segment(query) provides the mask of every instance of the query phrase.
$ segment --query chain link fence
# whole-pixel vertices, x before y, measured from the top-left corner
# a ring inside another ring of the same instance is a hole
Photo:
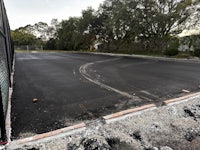
[[[18,46],[20,45],[16,46],[15,44],[14,49],[19,51],[21,51],[19,50],[30,52],[28,51],[39,50],[43,50],[43,46],[41,44],[40,46],[36,45],[22,45]]]
[[[9,24],[3,0],[0,0],[0,119],[1,137],[1,141],[4,141],[6,137],[5,126],[5,118],[7,111],[9,95],[9,88],[11,85],[11,76],[13,59],[14,51],[12,44]]]

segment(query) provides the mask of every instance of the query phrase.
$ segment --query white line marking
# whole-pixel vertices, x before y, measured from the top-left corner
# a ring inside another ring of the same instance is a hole
[[[190,91],[188,90],[183,89],[182,92],[185,93],[190,93]]]
[[[140,92],[153,97],[155,98],[159,98],[160,97],[156,95],[148,92],[149,91],[141,90]]]
[[[137,97],[129,94],[129,93],[122,91],[119,90],[108,85],[102,83],[96,80],[91,79],[89,74],[87,72],[87,68],[92,65],[99,63],[102,63],[112,61],[122,59],[120,58],[113,58],[115,59],[110,59],[99,61],[88,63],[85,64],[80,67],[79,70],[82,76],[89,81],[95,84],[100,86],[101,87],[106,89],[110,91],[113,91],[121,95],[132,99],[135,98],[139,98]]]
[[[76,73],[75,69],[73,69],[73,70],[73,74],[75,77]]]

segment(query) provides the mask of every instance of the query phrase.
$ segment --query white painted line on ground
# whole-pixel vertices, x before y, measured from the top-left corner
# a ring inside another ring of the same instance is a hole
[[[95,64],[100,63],[102,63],[112,61],[118,60],[121,58],[113,58],[115,59],[110,59],[99,61],[88,63],[87,63],[83,65],[79,68],[79,71],[84,78],[93,83],[97,85],[110,91],[113,91],[121,95],[132,99],[137,98],[138,98],[138,97],[131,95],[128,93],[117,89],[105,84],[91,78],[89,74],[87,72],[88,67]]]
[[[190,91],[188,90],[183,89],[182,92],[185,93],[190,93]]]
[[[155,98],[159,98],[160,97],[156,95],[144,90],[141,90],[140,92],[150,96]]]

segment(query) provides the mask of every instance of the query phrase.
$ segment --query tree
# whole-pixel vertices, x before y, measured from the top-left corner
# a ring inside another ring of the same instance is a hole
[[[98,18],[95,10],[90,7],[88,7],[88,9],[82,11],[82,16],[79,21],[79,24],[78,29],[82,35],[83,39],[83,46],[88,48],[92,48],[94,47],[94,43],[98,38],[99,28],[101,24],[99,21],[99,18]]]
[[[13,40],[14,45],[20,46],[21,45],[32,45],[37,42],[37,38],[32,34],[31,33],[27,33],[21,30],[20,28],[20,30],[16,29],[18,30],[11,31],[11,35]]]
[[[19,27],[18,29],[15,29],[21,32],[26,33],[27,33],[35,35],[33,26],[29,24],[23,27]]]
[[[187,0],[134,0],[106,0],[101,6],[99,10],[100,14],[106,18],[103,23],[106,31],[104,35],[105,41],[111,41],[120,44],[126,42],[130,43],[134,43],[136,39],[142,44],[144,49],[149,50],[165,50],[169,45],[170,38],[176,35],[182,31],[189,26],[195,25],[197,21],[189,21],[195,16],[197,19],[199,15],[196,11],[200,11],[194,8],[198,5],[197,1]]]
[[[41,41],[47,41],[49,38],[49,27],[47,23],[43,22],[39,22],[37,23],[32,26],[34,34],[41,39],[43,40]]]
[[[169,40],[170,36],[176,35],[181,32],[186,28],[188,21],[193,13],[193,6],[195,3],[191,0],[179,0],[181,1],[173,0],[140,0],[139,3],[137,11],[137,21],[140,26],[139,27],[138,33],[139,37],[144,44],[145,44],[145,48],[149,50],[164,50],[166,49],[168,45],[167,41]]]
[[[56,44],[56,39],[52,38],[50,38],[46,43],[44,49],[49,50],[56,50],[57,49]]]
[[[44,48],[48,50],[54,50],[58,49],[56,44],[58,35],[58,31],[61,27],[61,23],[57,20],[59,19],[52,19],[51,22],[50,26],[49,26],[46,35],[47,33],[48,38],[47,42],[45,44]]]
[[[51,23],[48,29],[48,34],[47,34],[50,40],[52,37],[54,40],[57,36],[57,31],[59,30],[61,23],[57,20],[59,19],[53,19],[52,18]]]
[[[61,26],[59,30],[58,31],[57,36],[57,40],[56,45],[58,49],[69,50],[75,50],[79,48],[82,43],[82,35],[78,29],[79,23],[79,18],[74,17],[72,18],[68,18],[70,19],[61,22]]]
[[[108,44],[109,46],[109,43],[115,43],[113,44],[117,46],[117,50],[121,44],[124,43],[128,42],[130,44],[135,41],[136,33],[136,18],[135,11],[138,4],[138,2],[137,1],[129,0],[106,0],[100,7],[99,12],[103,19],[103,30],[105,30],[101,33],[105,33],[103,35],[104,39]]]
[[[96,11],[90,7],[87,9],[82,11],[82,16],[78,18],[74,17],[64,21],[60,24],[55,20],[55,25],[52,25],[47,32],[52,34],[50,37],[56,40],[56,48],[69,50],[76,49],[86,49],[92,46],[96,43],[100,42],[107,46],[107,48],[110,48],[114,50],[121,49],[125,46],[130,45],[130,48],[139,48],[144,50],[155,51],[162,51],[169,49],[175,36],[182,31],[187,28],[196,26],[199,22],[198,18],[200,13],[198,8],[199,2],[196,0],[105,0],[103,4],[100,5],[98,11]],[[33,30],[29,26],[29,30]],[[51,38],[50,44],[52,42]],[[50,31],[53,30],[54,32]]]

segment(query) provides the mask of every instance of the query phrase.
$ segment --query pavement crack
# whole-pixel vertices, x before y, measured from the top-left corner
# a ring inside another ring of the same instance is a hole
[[[79,68],[79,71],[84,78],[93,83],[107,90],[115,92],[123,96],[130,98],[130,99],[137,98],[136,96],[131,95],[128,93],[115,88],[100,82],[91,78],[92,77],[88,74],[87,69],[89,66],[99,63],[103,63],[111,61],[113,61],[121,59],[122,58],[113,58],[115,59],[111,58],[113,59],[109,59],[98,61],[87,63],[83,65]]]

